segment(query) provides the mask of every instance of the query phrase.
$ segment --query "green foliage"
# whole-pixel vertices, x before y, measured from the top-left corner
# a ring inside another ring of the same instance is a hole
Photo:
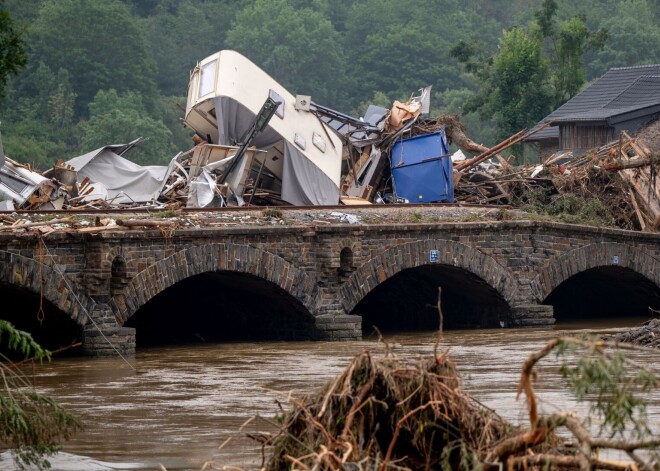
[[[660,9],[657,2],[650,0],[630,0],[624,1],[606,2],[606,4],[594,6],[601,19],[599,26],[608,30],[608,40],[604,46],[590,54],[586,69],[591,77],[597,77],[603,73],[609,68],[656,63],[660,63]]]
[[[577,93],[586,81],[585,53],[603,48],[608,37],[607,30],[590,31],[583,15],[575,15],[556,25],[558,6],[556,0],[544,0],[539,9],[534,12],[534,20],[525,28],[518,26],[504,32],[500,41],[498,52],[489,60],[477,43],[461,41],[452,49],[452,53],[464,66],[466,71],[473,74],[480,88],[473,98],[466,103],[468,111],[480,111],[483,116],[494,115],[500,137],[504,138],[532,125]]]
[[[192,132],[183,125],[181,114],[180,106],[185,106],[185,99],[178,96],[161,96],[154,102],[153,112],[148,114],[151,117],[160,117],[164,126],[169,130],[171,134],[169,139],[172,151],[188,150],[194,144],[191,140]]]
[[[171,133],[163,123],[155,120],[149,116],[141,100],[141,96],[133,92],[119,94],[115,90],[99,91],[94,100],[89,106],[90,112],[90,119],[79,123],[80,139],[80,148],[90,151],[108,144],[127,143],[139,137],[149,139],[127,157],[140,164],[155,163],[165,164],[170,161],[174,154],[174,150],[170,145],[170,139]]]
[[[46,458],[58,450],[58,443],[69,438],[80,426],[78,419],[64,410],[53,398],[38,393],[6,358],[0,365],[0,443],[12,449],[16,463],[21,470],[29,466],[35,466],[39,469],[47,469],[51,466]],[[32,338],[30,334],[19,330],[6,321],[0,320],[0,340],[4,339],[2,345],[10,350],[20,353],[25,357],[41,361],[50,359],[50,352],[41,348]]]
[[[351,110],[351,114],[355,116],[363,116],[369,106],[369,105],[373,105],[383,107],[387,109],[391,108],[393,101],[398,98],[391,98],[386,95],[382,92],[378,91],[368,98],[360,103],[357,107]]]
[[[547,62],[542,58],[540,40],[519,28],[515,28],[504,33],[500,45],[500,52],[494,59],[491,79],[492,89],[487,100],[487,107],[494,115],[502,138],[509,136],[524,128],[529,127],[550,111],[549,100],[551,94],[544,82],[548,72]]]
[[[227,6],[216,7],[190,2],[180,2],[171,8],[167,5],[162,3],[151,11],[152,15],[140,21],[145,25],[145,35],[148,41],[150,54],[156,66],[156,83],[162,95],[181,95],[185,92],[190,72],[199,60],[217,51],[225,36],[234,14]]]
[[[9,13],[5,8],[4,1],[0,1],[0,102],[4,96],[5,89],[9,76],[18,74],[24,68],[27,63],[27,54],[25,50],[25,44],[22,32],[16,26]]]
[[[476,452],[472,449],[462,440],[455,440],[450,442],[443,448],[441,458],[441,467],[442,471],[456,471],[456,469],[463,471],[478,471],[483,469],[483,467],[480,459]],[[453,463],[456,461],[456,454],[458,457],[458,467],[456,468]]]
[[[119,91],[136,90],[147,96],[154,95],[154,65],[148,53],[147,44],[139,24],[126,5],[117,0],[94,1],[82,0],[59,0],[55,2],[44,2],[30,31],[33,56],[44,62],[52,71],[63,69],[69,70],[73,92],[77,94],[76,115],[81,117],[86,112],[88,103],[92,101],[98,91],[113,88]]]
[[[655,0],[546,0],[540,3],[529,0],[423,0],[411,3],[392,0],[253,0],[238,2],[231,0],[0,0],[0,93],[7,95],[0,111],[7,152],[14,158],[48,168],[59,158],[67,159],[90,149],[78,141],[78,122],[89,119],[89,106],[99,91],[116,90],[119,96],[131,92],[140,97],[142,109],[137,117],[131,110],[130,117],[164,124],[171,133],[167,138],[167,151],[188,149],[190,134],[180,126],[181,111],[173,107],[173,102],[183,103],[189,72],[198,61],[217,50],[233,48],[246,55],[294,93],[311,94],[316,102],[360,116],[370,102],[389,107],[394,99],[405,100],[420,87],[433,84],[432,113],[460,114],[473,140],[489,145],[535,122],[609,68],[660,62],[660,11]],[[124,140],[112,133],[103,134],[111,140],[93,145],[104,145]],[[152,163],[162,162],[159,152],[151,152]],[[125,128],[144,126],[144,122],[124,123]]]
[[[534,17],[540,29],[540,32],[543,37],[549,37],[553,35],[555,30],[554,19],[557,12],[558,6],[555,0],[544,0],[540,8],[534,12]]]
[[[317,11],[309,8],[295,8],[285,0],[255,0],[238,13],[235,22],[227,34],[226,46],[240,52],[262,67],[292,92],[313,95],[313,99],[320,103],[336,103],[341,100],[341,90],[335,85],[342,82],[345,76],[343,49],[336,46],[340,43],[340,37],[330,21]]]
[[[531,213],[544,214],[551,202],[551,194],[548,189],[541,187],[537,187],[514,196],[513,201],[512,200],[513,206],[518,207]]]
[[[39,344],[35,341],[29,333],[16,329],[12,324],[4,320],[0,320],[0,346],[3,342],[1,341],[5,338],[6,347],[10,350],[20,353],[26,358],[33,358],[39,361],[50,360],[50,353],[46,350],[42,349]]]
[[[265,216],[269,219],[281,219],[283,215],[282,211],[277,209],[271,208],[272,209],[268,209],[265,213]]]
[[[548,189],[540,187],[522,193],[516,196],[513,202],[514,206],[535,214],[546,215],[563,222],[578,224],[584,224],[596,226],[615,226],[615,220],[609,209],[599,200],[595,198],[586,198],[572,194],[552,195]]]
[[[457,61],[448,53],[456,42],[469,39],[473,35],[463,26],[475,20],[471,12],[464,11],[457,0],[424,1],[409,3],[392,0],[368,0],[363,2],[355,2],[350,9],[346,25],[345,46],[351,72],[352,90],[351,95],[358,95],[363,99],[377,91],[383,92],[386,96],[406,99],[419,88],[432,84],[436,90],[461,87],[467,84],[459,69]]]
[[[487,57],[479,43],[469,42],[460,42],[452,50],[452,55],[461,61],[479,86],[478,90],[466,98],[463,111],[469,113],[477,113],[483,121],[492,120],[497,130],[493,140],[498,141],[534,124],[541,118],[551,111],[552,91],[548,84],[548,61],[542,56],[541,39],[536,27],[529,30],[517,27],[504,32],[500,40],[498,53],[491,57]]]
[[[660,386],[660,379],[645,368],[631,363],[621,351],[606,353],[598,342],[584,343],[573,343],[568,341],[558,344],[558,355],[573,354],[580,348],[583,352],[571,363],[564,361],[561,366],[561,372],[579,402],[588,401],[591,415],[600,418],[600,433],[613,437],[618,436],[623,438],[626,433],[632,432],[635,439],[644,439],[653,433],[647,421],[646,407],[648,394]]]
[[[177,215],[177,211],[174,209],[167,209],[165,210],[159,211],[153,214],[154,219],[155,218],[164,218],[162,219],[175,217]]]
[[[587,224],[600,226],[601,225],[614,226],[614,219],[611,214],[601,201],[595,198],[586,198],[572,194],[562,194],[552,200],[552,202],[548,209],[548,213],[552,216],[557,216],[560,220],[571,223]]]
[[[535,12],[536,25],[539,29],[540,36],[549,40],[551,46],[547,48],[547,54],[552,65],[552,72],[551,76],[554,93],[553,108],[558,107],[577,93],[586,81],[586,72],[584,60],[585,55],[588,51],[602,49],[608,38],[608,30],[603,28],[597,31],[590,31],[587,26],[586,19],[583,15],[575,15],[560,23],[558,29],[554,22],[558,7],[555,0],[544,0],[540,9]]]

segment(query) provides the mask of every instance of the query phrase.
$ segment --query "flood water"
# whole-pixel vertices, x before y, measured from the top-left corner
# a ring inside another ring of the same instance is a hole
[[[273,430],[269,422],[278,411],[277,398],[285,402],[287,393],[299,394],[315,390],[339,373],[355,353],[368,349],[375,354],[384,350],[375,338],[356,342],[284,342],[199,345],[141,350],[130,362],[132,368],[119,359],[61,358],[36,370],[35,382],[40,391],[49,394],[83,418],[86,428],[63,446],[64,454],[52,460],[54,470],[159,469],[160,463],[170,470],[199,470],[205,461],[213,460],[219,464],[256,469],[260,461],[258,444],[243,437],[239,430],[247,418],[259,416],[242,431]],[[447,331],[441,336],[440,351],[448,349],[460,368],[466,389],[505,418],[515,422],[525,422],[523,401],[514,401],[521,363],[530,352],[538,349],[549,339],[557,335],[611,332],[624,325],[639,325],[640,318],[617,323],[559,326],[552,330],[505,329],[491,330]],[[398,356],[412,361],[433,354],[435,332],[392,334],[385,336]],[[543,410],[585,409],[571,401],[559,386],[558,376],[548,367],[542,369],[538,385]],[[650,420],[657,426],[660,422],[660,392],[651,396]],[[634,352],[631,356],[654,368],[660,375],[660,352],[653,358]],[[10,466],[5,455],[0,467]],[[232,439],[222,448],[218,446],[228,438]]]

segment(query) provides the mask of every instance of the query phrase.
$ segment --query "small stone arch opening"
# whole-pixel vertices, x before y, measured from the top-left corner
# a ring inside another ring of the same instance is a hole
[[[353,272],[355,268],[354,263],[354,259],[353,250],[348,247],[344,247],[340,253],[340,265],[338,270],[338,274],[340,278],[345,278],[349,276]]]
[[[0,318],[9,322],[18,329],[30,333],[37,343],[48,350],[53,351],[69,346],[82,339],[82,328],[67,314],[39,294],[12,284],[0,283],[0,297],[2,304],[0,311]],[[79,355],[79,349],[71,349],[65,354]],[[6,340],[3,335],[1,350],[5,354]]]
[[[375,288],[358,303],[351,313],[362,316],[362,330],[365,335],[371,334],[375,325],[381,332],[437,330],[439,326],[439,316],[437,308],[438,296],[438,287],[442,288],[441,308],[443,313],[443,329],[490,328],[500,327],[500,322],[507,319],[509,308],[508,304],[498,292],[481,278],[464,269],[448,265],[432,264],[403,270],[383,282]]]
[[[627,323],[652,317],[653,313],[649,308],[656,310],[660,309],[660,288],[649,279],[629,268],[617,266],[603,266],[589,269],[568,278],[553,290],[542,303],[552,305],[557,323],[578,323],[586,320],[591,321],[600,319],[612,322],[616,320]]]
[[[111,271],[110,286],[111,294],[114,295],[121,292],[128,283],[129,282],[127,266],[126,262],[123,257],[118,255],[113,258],[111,265]]]
[[[198,274],[174,284],[155,296],[141,307],[126,321],[125,326],[136,328],[136,342],[138,348],[160,345],[246,341],[286,340],[303,340],[315,338],[317,334],[314,319],[301,302],[276,284],[251,274],[228,271],[217,271]]]

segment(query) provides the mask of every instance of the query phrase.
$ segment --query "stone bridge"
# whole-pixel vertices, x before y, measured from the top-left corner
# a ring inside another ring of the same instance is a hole
[[[53,233],[44,238],[32,233],[0,233],[0,318],[10,320],[53,348],[82,337],[84,352],[91,354],[133,353],[137,342],[147,344],[184,341],[196,338],[207,341],[242,338],[325,339],[357,339],[374,325],[384,330],[438,328],[438,287],[442,288],[442,308],[445,327],[550,326],[556,319],[577,320],[596,315],[623,314],[649,316],[648,308],[660,308],[660,235],[538,221],[286,226],[243,226],[178,230],[173,232],[128,230],[95,234]]]

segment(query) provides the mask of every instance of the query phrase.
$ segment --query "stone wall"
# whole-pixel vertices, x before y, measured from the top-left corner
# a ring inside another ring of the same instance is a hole
[[[503,221],[495,222],[353,225],[239,227],[187,230],[164,235],[161,231],[108,232],[97,234],[52,234],[42,240],[33,234],[0,234],[0,283],[10,283],[42,295],[83,327],[90,325],[90,316],[101,316],[98,306],[106,303],[112,314],[112,322],[104,321],[105,330],[122,327],[128,318],[155,295],[177,282],[196,274],[218,270],[248,273],[272,282],[293,296],[316,318],[319,337],[332,339],[357,338],[361,333],[355,316],[347,316],[359,301],[378,285],[402,270],[433,263],[455,266],[474,274],[490,285],[511,306],[511,325],[534,325],[552,322],[547,307],[535,309],[561,282],[578,273],[597,266],[614,265],[630,268],[660,286],[660,235],[535,221]],[[125,342],[129,351],[132,340],[127,335]],[[115,331],[113,335],[124,335],[124,331]],[[431,252],[436,253],[434,261],[430,261]]]

